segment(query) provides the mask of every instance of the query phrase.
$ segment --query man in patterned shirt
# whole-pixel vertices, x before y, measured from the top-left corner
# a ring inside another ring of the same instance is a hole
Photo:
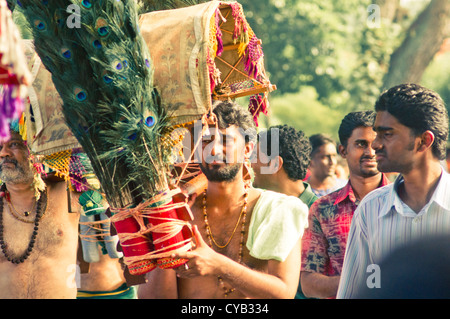
[[[372,128],[375,115],[374,111],[364,111],[362,112],[352,112],[346,115],[342,121],[339,130],[339,153],[347,161],[349,169],[349,181],[344,187],[320,198],[311,206],[309,217],[309,226],[302,239],[302,260],[301,285],[304,293],[307,297],[320,298],[331,298],[336,296],[344,257],[347,238],[353,214],[357,206],[364,196],[373,190],[389,183],[388,179],[378,171],[375,159],[375,152],[371,145],[375,139],[376,135]]]

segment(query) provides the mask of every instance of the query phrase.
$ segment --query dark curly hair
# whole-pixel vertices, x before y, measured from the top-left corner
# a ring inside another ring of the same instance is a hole
[[[411,129],[416,137],[428,130],[434,134],[435,140],[432,146],[432,150],[433,156],[440,160],[445,159],[446,146],[449,130],[449,124],[448,113],[444,102],[438,93],[419,85],[410,83],[411,84],[402,84],[391,88],[383,92],[376,102],[375,107],[376,112],[386,111],[393,116],[403,125]]]
[[[347,147],[348,141],[353,132],[353,130],[359,127],[373,127],[374,122],[376,113],[370,110],[366,110],[368,111],[351,112],[346,115],[341,122],[338,132],[340,143],[345,147]]]
[[[258,137],[259,141],[266,141],[267,149],[261,149],[268,157],[272,159],[279,155],[283,160],[283,167],[289,179],[296,181],[297,180],[304,180],[310,161],[311,146],[309,140],[302,131],[286,125],[271,126],[267,131],[259,132]],[[271,148],[272,142],[272,138],[275,138],[278,133],[278,146],[278,151]]]
[[[256,130],[256,126],[252,116],[250,112],[235,102],[229,101],[215,101],[213,104],[213,112],[217,117],[218,121],[218,125],[220,129],[225,129],[232,125],[236,125],[240,130],[241,133],[244,137],[245,143],[252,142],[256,142],[257,135]]]

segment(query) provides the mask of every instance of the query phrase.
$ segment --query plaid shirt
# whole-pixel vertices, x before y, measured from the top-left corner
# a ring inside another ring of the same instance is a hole
[[[320,273],[329,276],[340,275],[342,268],[347,240],[353,214],[359,204],[349,181],[344,187],[320,198],[311,206],[309,214],[309,227],[306,229],[302,239],[302,271],[307,271]],[[379,187],[389,184],[389,181],[383,173]]]

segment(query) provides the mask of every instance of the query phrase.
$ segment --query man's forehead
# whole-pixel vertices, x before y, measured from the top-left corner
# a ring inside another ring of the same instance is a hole
[[[318,151],[322,154],[336,154],[336,146],[332,143],[326,143],[319,147]]]
[[[373,128],[371,127],[366,127],[360,126],[355,128],[352,132],[351,137],[350,135],[349,140],[362,141],[374,140],[375,138],[375,133]]]
[[[19,142],[23,143],[25,142],[22,138],[22,136],[18,133],[14,131],[12,131],[11,130],[10,135],[9,139],[5,143],[14,141],[15,142]]]
[[[237,135],[241,133],[241,129],[235,125],[232,125],[226,128],[221,128],[223,129],[214,126],[210,126],[205,133],[205,135],[218,135],[216,134],[225,135]]]
[[[14,131],[10,131],[10,137],[8,139],[1,142],[0,143],[2,145],[11,141],[22,142],[23,142],[23,140],[20,134]]]
[[[23,141],[22,137],[18,132],[12,131],[11,130],[10,136],[10,140],[18,140]]]
[[[374,130],[376,131],[382,129],[391,128],[396,127],[402,125],[397,119],[397,118],[386,111],[381,111],[377,112],[376,117],[374,123]]]

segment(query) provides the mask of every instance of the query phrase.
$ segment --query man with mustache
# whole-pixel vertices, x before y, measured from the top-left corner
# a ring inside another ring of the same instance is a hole
[[[33,158],[30,154],[27,145],[18,132],[12,130],[10,139],[0,143],[0,179],[2,183],[0,189],[0,299],[22,299],[75,298],[77,292],[75,283],[76,257],[78,238],[78,225],[79,213],[68,214],[66,182],[52,182],[44,183],[33,165]]]
[[[370,289],[383,289],[383,270],[376,267],[399,248],[407,244],[436,235],[450,233],[450,176],[442,168],[440,162],[445,156],[445,147],[447,142],[449,126],[448,115],[444,102],[436,92],[415,84],[403,84],[391,88],[381,94],[375,105],[376,115],[374,131],[378,134],[372,145],[375,150],[379,170],[383,172],[399,172],[400,174],[392,185],[376,190],[364,198],[354,215],[349,235],[345,258],[337,298],[354,298],[366,293],[370,293]],[[419,269],[426,274],[431,269]],[[416,278],[411,278],[411,283],[415,282]],[[413,270],[415,265],[409,264]]]
[[[256,130],[251,114],[236,103],[227,101],[214,104],[212,117],[218,121],[210,126],[203,134],[201,168],[208,180],[207,187],[202,194],[197,197],[191,209],[194,217],[192,224],[196,247],[192,251],[175,253],[173,257],[190,259],[185,265],[172,270],[156,269],[147,274],[147,284],[139,286],[139,298],[207,298],[293,298],[296,292],[300,270],[300,240],[307,222],[308,208],[299,198],[270,191],[261,191],[246,184],[243,175],[243,163],[251,157],[256,137]]]
[[[344,117],[339,128],[339,153],[347,161],[349,169],[349,181],[343,188],[321,197],[311,206],[309,216],[309,225],[302,239],[302,259],[301,286],[306,297],[321,298],[332,298],[336,296],[345,252],[347,237],[354,212],[360,202],[368,193],[377,188],[388,184],[388,179],[378,171],[375,159],[375,152],[372,145],[376,135],[372,128],[375,113],[371,111],[364,111],[360,112],[351,112]]]

